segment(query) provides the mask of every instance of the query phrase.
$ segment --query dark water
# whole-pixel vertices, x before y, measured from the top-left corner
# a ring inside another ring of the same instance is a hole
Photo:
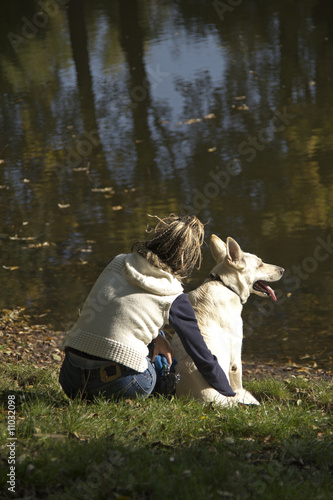
[[[251,298],[244,309],[245,329],[244,359],[308,362],[332,368],[333,346],[333,269],[333,3],[329,0],[271,1],[267,0],[213,1],[144,1],[14,0],[3,3],[0,21],[0,214],[1,276],[0,308],[22,306],[35,316],[45,314],[42,321],[64,330],[71,324],[96,277],[113,255],[130,250],[132,243],[143,236],[149,213],[163,216],[171,212],[196,213],[207,225],[207,238],[213,231],[223,238],[234,236],[243,248],[287,269],[286,277],[277,284],[278,303]],[[203,266],[186,285],[187,290],[203,281],[213,263],[206,249]]]

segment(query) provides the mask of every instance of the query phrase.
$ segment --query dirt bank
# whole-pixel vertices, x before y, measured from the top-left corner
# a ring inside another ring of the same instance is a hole
[[[21,363],[29,363],[39,367],[54,365],[60,365],[64,355],[60,350],[60,346],[66,332],[52,330],[49,326],[41,324],[35,324],[36,318],[32,321],[30,316],[26,315],[24,309],[19,308],[14,310],[5,310],[1,311],[0,322],[0,361],[4,362]],[[307,378],[316,379],[333,380],[333,375],[332,371],[326,370],[306,364],[302,365],[291,363],[281,365],[277,363],[251,363],[243,362],[243,374],[245,379],[258,379],[270,377],[288,378],[292,375],[297,376],[301,375]]]

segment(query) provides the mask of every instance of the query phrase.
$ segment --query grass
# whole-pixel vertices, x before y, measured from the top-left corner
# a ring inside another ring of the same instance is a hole
[[[203,499],[324,500],[332,498],[333,478],[333,444],[332,383],[310,380],[300,377],[291,377],[288,381],[268,379],[247,383],[247,388],[262,402],[260,407],[240,407],[224,409],[212,404],[203,405],[190,399],[182,400],[159,397],[115,403],[99,399],[92,403],[68,400],[58,385],[56,369],[47,368],[39,369],[23,365],[1,364],[1,451],[0,480],[1,498],[106,500],[113,499],[190,500]],[[15,396],[16,415],[15,468],[15,493],[8,491],[7,476],[9,472],[8,396]]]

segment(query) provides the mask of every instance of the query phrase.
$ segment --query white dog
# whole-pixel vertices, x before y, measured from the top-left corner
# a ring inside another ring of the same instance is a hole
[[[187,295],[194,309],[202,335],[208,347],[217,358],[228,379],[230,384],[237,396],[227,398],[208,385],[197,369],[191,358],[187,355],[177,334],[173,335],[172,344],[178,363],[176,368],[180,378],[176,391],[177,396],[189,395],[204,402],[214,402],[224,405],[239,403],[259,405],[259,402],[242,386],[242,372],[241,351],[243,335],[243,327],[241,315],[242,309],[250,294],[254,293],[262,297],[271,297],[275,302],[276,298],[274,292],[265,282],[271,282],[279,280],[283,276],[284,268],[264,263],[257,256],[243,252],[237,242],[229,237],[225,243],[214,234],[210,240],[210,249],[216,264],[209,276],[202,285]]]

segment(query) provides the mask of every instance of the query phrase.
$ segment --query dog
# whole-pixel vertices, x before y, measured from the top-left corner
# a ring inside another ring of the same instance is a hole
[[[225,243],[217,236],[213,234],[210,239],[210,251],[216,263],[209,276],[202,285],[187,295],[193,307],[203,337],[208,347],[217,358],[220,365],[224,371],[236,396],[232,397],[224,396],[208,385],[185,350],[177,334],[174,334],[171,342],[177,362],[176,370],[180,377],[179,382],[176,387],[176,396],[183,396],[189,395],[203,402],[214,402],[224,406],[241,403],[257,405],[261,404],[243,387],[241,353],[243,334],[243,325],[241,315],[243,307],[251,293],[277,301],[274,291],[267,283],[277,281],[282,277],[284,269],[278,266],[264,263],[260,258],[252,254],[243,252],[238,243],[229,236]]]

